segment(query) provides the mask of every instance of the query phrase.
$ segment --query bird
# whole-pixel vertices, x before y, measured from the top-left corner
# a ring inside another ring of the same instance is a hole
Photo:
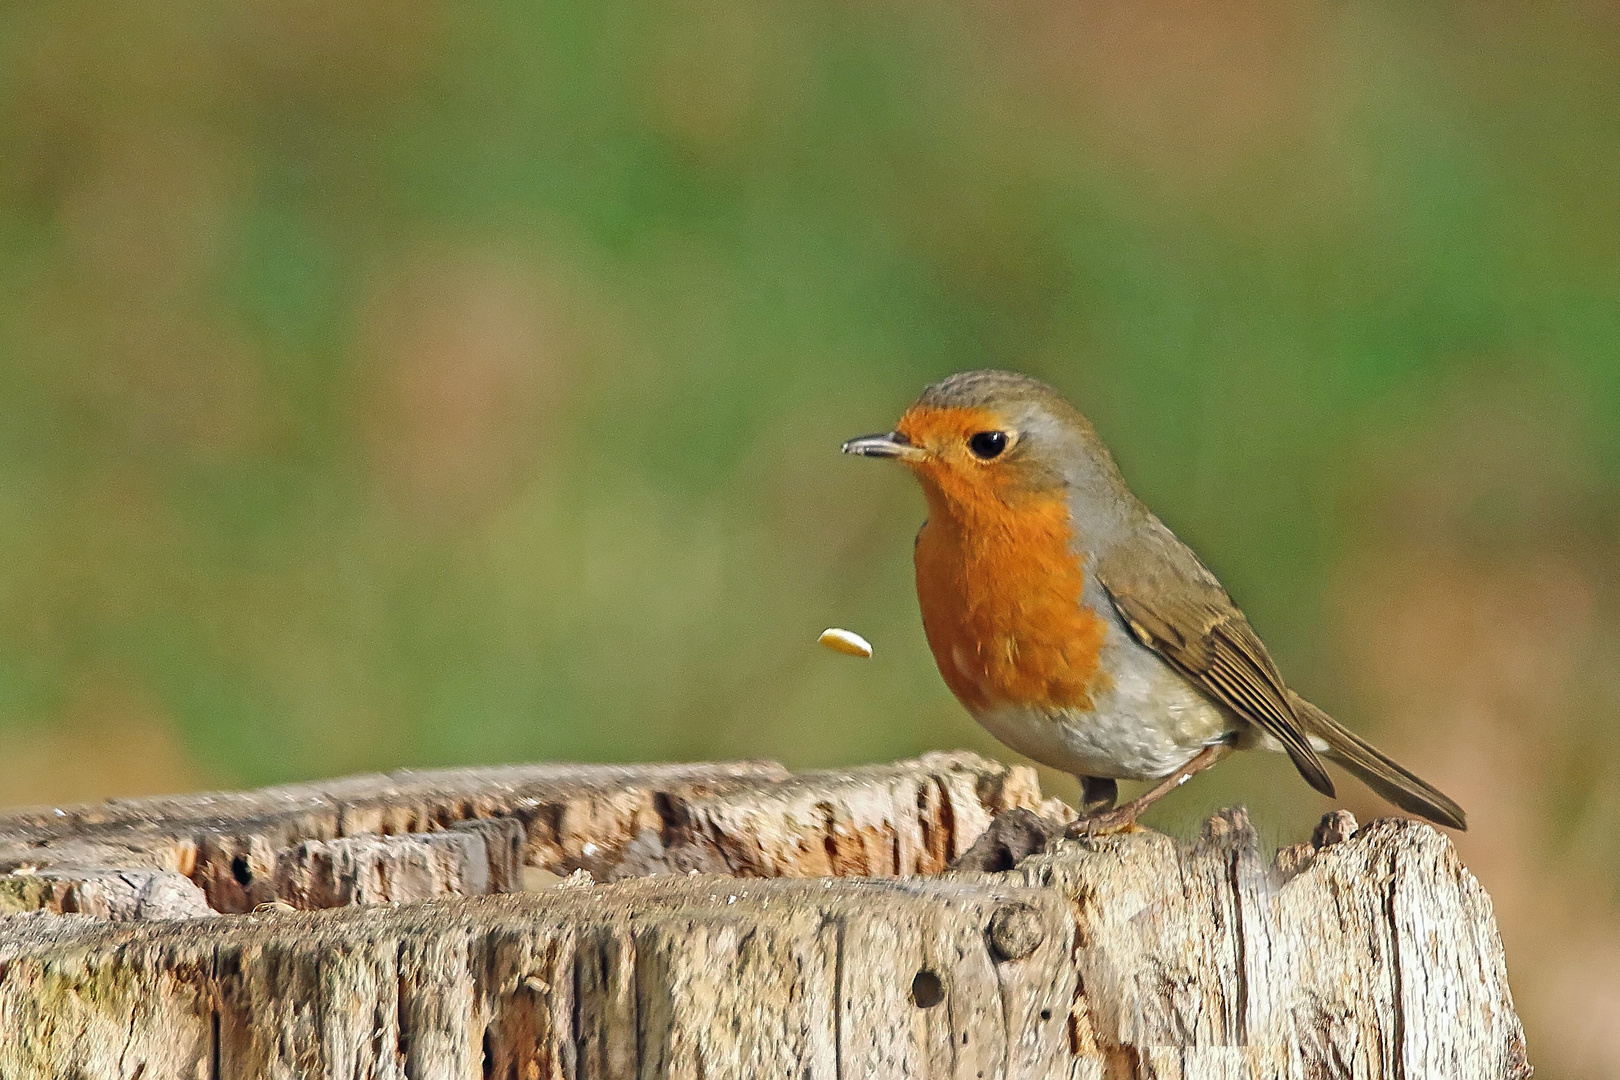
[[[848,454],[899,461],[920,481],[928,513],[914,543],[915,582],[925,636],[944,682],[973,718],[1006,746],[1036,761],[1078,777],[1082,802],[1072,835],[1127,831],[1147,807],[1234,750],[1262,748],[1286,753],[1307,784],[1331,798],[1336,789],[1324,762],[1340,765],[1398,808],[1456,830],[1466,830],[1466,814],[1452,799],[1378,750],[1290,688],[1255,629],[1203,561],[1133,494],[1093,425],[1062,395],[1037,379],[1011,371],[983,370],[954,374],[927,387],[891,431],[850,439],[841,448]],[[1157,782],[1137,799],[1117,806],[1120,779]]]

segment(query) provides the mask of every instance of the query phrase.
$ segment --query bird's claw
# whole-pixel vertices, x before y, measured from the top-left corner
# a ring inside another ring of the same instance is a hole
[[[1066,837],[1073,839],[1088,839],[1128,832],[1136,829],[1136,815],[1123,813],[1117,810],[1083,816],[1070,823],[1066,830]]]

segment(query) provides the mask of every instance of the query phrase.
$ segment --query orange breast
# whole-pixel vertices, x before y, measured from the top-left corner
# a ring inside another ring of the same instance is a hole
[[[931,516],[918,536],[915,557],[918,594],[927,639],[946,684],[971,712],[1011,703],[1086,709],[1107,678],[1097,663],[1107,627],[1100,617],[1080,602],[1083,583],[1081,559],[1071,551],[1072,530],[1067,507],[1061,498],[1031,498],[1014,504],[976,505],[970,522],[950,512],[942,500],[930,497]]]

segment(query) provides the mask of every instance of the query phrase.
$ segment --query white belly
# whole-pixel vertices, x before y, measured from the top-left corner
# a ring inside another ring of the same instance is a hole
[[[1036,761],[1074,775],[1128,779],[1154,779],[1170,774],[1209,744],[1222,740],[1230,729],[1246,727],[1191,686],[1153,651],[1114,634],[1104,648],[1114,685],[1096,694],[1092,711],[1040,709],[1025,705],[1001,705],[975,715],[975,719],[1003,743]]]

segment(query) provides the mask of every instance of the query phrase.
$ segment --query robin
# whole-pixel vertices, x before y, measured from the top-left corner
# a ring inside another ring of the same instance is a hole
[[[1355,735],[1288,687],[1265,646],[1216,578],[1184,543],[1132,494],[1092,425],[1052,388],[1022,374],[990,370],[956,374],[926,389],[892,432],[853,439],[842,446],[845,453],[897,459],[911,470],[923,488],[929,512],[914,545],[916,584],[926,638],[945,683],[979,723],[1012,749],[1080,779],[1083,815],[1073,831],[1099,834],[1129,827],[1149,805],[1234,749],[1264,748],[1286,752],[1307,783],[1329,797],[1336,793],[1323,759],[1342,765],[1394,805],[1440,824],[1464,830],[1465,813],[1454,801]],[[1118,779],[1161,781],[1132,802],[1116,807]]]

